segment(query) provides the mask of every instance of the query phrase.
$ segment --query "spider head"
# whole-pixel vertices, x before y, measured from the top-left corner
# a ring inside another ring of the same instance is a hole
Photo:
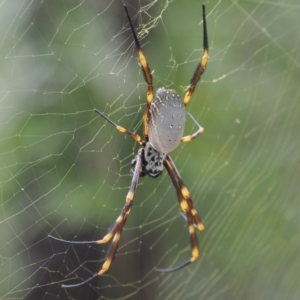
[[[134,170],[138,159],[141,158],[142,162],[140,171],[139,176],[142,177],[146,175],[150,177],[155,178],[161,175],[164,167],[163,165],[164,159],[165,161],[166,154],[161,153],[156,151],[153,147],[150,142],[146,142],[144,147],[140,148],[137,155],[136,156],[132,161],[131,163],[133,167],[132,166],[131,172],[132,176],[134,174]]]

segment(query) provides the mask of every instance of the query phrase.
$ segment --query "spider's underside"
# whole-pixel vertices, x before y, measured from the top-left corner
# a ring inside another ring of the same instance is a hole
[[[112,239],[111,246],[108,251],[107,256],[100,270],[88,279],[77,284],[65,285],[61,287],[69,288],[79,286],[108,271],[116,252],[123,228],[129,215],[132,205],[139,178],[148,175],[154,178],[158,177],[162,172],[165,167],[173,183],[178,199],[180,205],[188,224],[192,251],[191,257],[180,265],[167,269],[154,269],[160,272],[170,272],[178,270],[195,261],[199,256],[199,248],[195,228],[202,231],[204,226],[194,206],[189,193],[181,178],[179,173],[174,163],[168,153],[175,149],[181,142],[187,142],[196,138],[203,130],[191,114],[187,113],[198,129],[195,133],[183,137],[185,121],[185,108],[189,101],[206,67],[208,59],[208,43],[205,12],[205,6],[202,4],[203,16],[203,43],[204,53],[193,75],[188,91],[182,100],[176,91],[171,89],[159,88],[154,97],[153,93],[152,76],[146,59],[143,53],[126,6],[124,5],[125,10],[136,46],[143,74],[148,86],[147,97],[147,104],[144,116],[143,129],[144,141],[139,135],[124,128],[118,125],[97,109],[94,110],[119,131],[130,136],[142,146],[135,157],[132,161],[132,179],[129,191],[126,197],[126,202],[119,216],[111,227],[106,235],[100,240],[86,242],[76,241],[67,241],[49,235],[49,237],[61,242],[66,242],[74,244],[103,244],[108,242]]]

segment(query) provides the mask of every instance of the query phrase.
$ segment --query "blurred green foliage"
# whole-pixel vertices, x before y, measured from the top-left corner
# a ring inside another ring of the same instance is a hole
[[[0,143],[1,185],[0,220],[1,298],[32,299],[104,299],[269,299],[299,299],[300,238],[299,231],[299,77],[299,5],[285,2],[207,1],[206,5],[210,50],[210,59],[206,70],[187,109],[206,130],[193,142],[181,145],[171,154],[191,194],[196,208],[203,219],[206,229],[198,234],[201,256],[197,262],[176,273],[164,275],[155,272],[154,268],[176,265],[189,257],[190,251],[187,227],[179,214],[179,205],[170,180],[166,174],[155,180],[147,177],[140,179],[133,208],[123,233],[117,256],[108,274],[78,289],[65,290],[60,288],[62,282],[74,283],[86,279],[101,267],[108,246],[78,246],[59,243],[48,238],[48,234],[71,240],[95,240],[101,238],[121,211],[131,181],[130,164],[139,147],[133,140],[121,134],[94,113],[95,106],[119,124],[142,135],[142,118],[146,102],[146,88],[121,1],[65,1],[60,1],[4,2],[0,8],[1,31],[0,65],[1,110]],[[202,19],[201,6],[198,1],[136,1],[128,5],[153,74],[155,88],[163,86],[176,89],[183,96],[202,53]],[[185,132],[193,132],[193,125],[188,119]]]

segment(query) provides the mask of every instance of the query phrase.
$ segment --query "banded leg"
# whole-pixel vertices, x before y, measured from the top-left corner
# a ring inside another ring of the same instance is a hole
[[[183,263],[173,268],[165,269],[156,269],[156,271],[163,272],[172,272],[178,270],[195,261],[199,256],[199,249],[196,232],[195,231],[194,221],[200,231],[204,230],[204,226],[198,214],[193,205],[191,198],[187,189],[183,183],[177,170],[170,156],[168,154],[165,160],[164,165],[167,170],[175,188],[182,211],[186,214],[189,230],[190,238],[191,242],[192,254],[191,258]]]
[[[111,246],[109,250],[105,261],[101,269],[97,274],[97,276],[100,276],[108,270],[111,264],[116,252],[123,228],[125,224],[130,213],[133,202],[133,200],[138,182],[140,171],[142,165],[142,161],[141,152],[139,152],[139,153],[136,157],[136,163],[130,188],[128,193],[126,197],[126,202],[119,217],[117,219],[113,228],[117,226],[117,230],[115,235],[114,236]]]
[[[144,143],[139,135],[128,130],[123,127],[120,126],[115,123],[111,120],[104,114],[97,109],[95,109],[93,110],[97,113],[112,125],[119,131],[122,133],[126,134],[130,136],[135,140],[141,145],[144,145]]]
[[[131,29],[132,33],[136,46],[139,57],[140,62],[142,71],[146,82],[147,82],[148,86],[147,97],[147,105],[146,110],[144,116],[144,136],[146,140],[147,142],[148,140],[148,123],[150,106],[152,102],[153,98],[153,93],[152,76],[149,65],[148,64],[146,58],[143,53],[138,39],[132,23],[131,18],[128,12],[127,7],[124,3],[124,7]]]
[[[188,104],[192,95],[193,94],[197,84],[205,70],[208,60],[209,56],[208,55],[208,39],[206,21],[205,5],[202,5],[203,17],[203,46],[204,52],[201,61],[198,65],[191,80],[191,81],[188,92],[186,94],[183,101],[185,106]]]
[[[198,122],[195,119],[190,113],[187,113],[188,115],[194,123],[198,128],[198,130],[194,133],[191,135],[186,136],[181,138],[181,142],[188,142],[195,139],[196,137],[204,131],[204,128],[200,126]]]
[[[184,184],[174,163],[169,155],[167,155],[164,164],[171,178],[175,188],[178,193],[180,192],[181,197],[187,201],[188,207],[191,212],[192,215],[199,231],[203,231],[204,230],[204,226],[201,219],[193,205],[193,203],[190,195],[189,192]]]
[[[77,284],[66,285],[62,285],[63,288],[71,288],[75,287],[80,286],[90,281],[94,278],[103,274],[108,271],[115,255],[117,250],[119,241],[121,236],[122,230],[126,222],[130,212],[133,202],[133,200],[138,182],[141,167],[142,163],[141,152],[136,156],[136,162],[135,166],[132,180],[130,188],[128,193],[126,197],[126,202],[122,210],[120,215],[115,222],[107,234],[100,240],[88,242],[80,241],[68,241],[57,238],[49,235],[49,237],[59,241],[74,244],[100,244],[107,243],[113,236],[113,239],[105,260],[100,271],[95,274],[91,277],[84,281]]]

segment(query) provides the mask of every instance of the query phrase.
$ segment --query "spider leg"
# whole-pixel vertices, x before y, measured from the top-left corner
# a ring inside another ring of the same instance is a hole
[[[74,241],[61,239],[56,237],[49,234],[48,237],[57,241],[71,244],[95,244],[98,242],[96,241]]]
[[[188,92],[186,94],[183,101],[185,106],[188,104],[192,95],[193,94],[197,84],[205,70],[208,60],[209,56],[208,55],[208,39],[206,21],[205,5],[202,5],[203,17],[203,46],[204,52],[201,61],[198,65],[191,80],[191,81]]]
[[[202,231],[204,230],[204,226],[195,208],[194,208],[192,200],[190,196],[189,192],[184,184],[176,167],[174,163],[169,155],[167,155],[164,162],[164,166],[165,166],[171,178],[179,199],[180,204],[181,202],[180,198],[183,198],[187,203],[189,211],[190,210],[194,220],[197,225],[198,230]],[[185,208],[181,208],[185,214],[186,212]]]
[[[103,244],[109,242],[113,236],[114,236],[118,229],[122,220],[121,216],[120,215],[117,219],[108,231],[108,232],[103,238],[99,240],[89,241],[74,241],[61,239],[53,236],[49,234],[48,237],[57,241],[65,243],[74,244],[87,244],[85,245],[92,244]]]
[[[200,126],[198,122],[195,119],[190,113],[187,113],[188,115],[194,123],[198,128],[198,130],[196,132],[191,135],[186,136],[181,138],[181,142],[186,142],[190,141],[194,139],[200,134],[204,131],[204,128]]]
[[[180,214],[185,221],[186,223],[187,221],[187,216],[182,212],[180,212]],[[195,228],[198,228],[197,224],[196,224],[194,220],[194,224],[193,222]]]
[[[94,278],[103,274],[109,269],[114,257],[117,250],[119,241],[121,236],[122,230],[126,222],[130,212],[133,202],[133,200],[137,186],[141,168],[142,164],[142,158],[140,153],[136,157],[136,162],[135,166],[132,180],[130,188],[128,193],[126,197],[126,202],[119,216],[115,222],[106,236],[101,240],[90,242],[70,242],[73,243],[82,243],[88,244],[93,243],[98,244],[107,243],[113,235],[113,239],[104,262],[101,269],[96,273],[88,279],[84,281],[77,284],[66,285],[62,285],[63,288],[70,288],[80,286],[90,281]],[[69,242],[62,240],[49,236],[60,241]]]
[[[142,71],[146,82],[147,82],[148,86],[147,97],[147,105],[146,110],[144,116],[144,136],[147,141],[148,139],[148,126],[149,114],[150,106],[152,102],[153,98],[153,93],[152,76],[149,65],[148,66],[147,60],[142,51],[140,44],[133,26],[131,18],[127,9],[127,7],[124,3],[124,7],[131,29],[132,33],[136,46],[139,57],[140,62]]]
[[[175,188],[182,211],[185,213],[189,228],[190,239],[191,243],[192,251],[192,255],[190,259],[179,265],[173,268],[165,269],[156,269],[156,271],[163,272],[172,272],[178,270],[195,261],[199,256],[199,248],[195,229],[195,225],[200,231],[204,230],[204,226],[198,214],[193,205],[191,198],[187,189],[183,183],[177,170],[172,160],[168,154],[165,160],[164,165],[167,170]]]
[[[122,230],[126,222],[130,212],[133,202],[133,200],[137,186],[140,173],[140,171],[142,164],[142,158],[140,153],[136,158],[136,163],[131,184],[129,191],[126,197],[126,202],[123,208],[119,217],[118,217],[116,222],[117,226],[117,231],[115,235],[114,236],[112,243],[105,261],[101,269],[96,275],[100,276],[108,270],[115,255],[121,235]]]
[[[134,139],[141,145],[144,145],[144,143],[139,135],[128,130],[123,127],[120,126],[115,123],[104,114],[97,109],[94,109],[94,111],[104,118],[107,121],[112,125],[119,131],[122,133],[129,135]]]

